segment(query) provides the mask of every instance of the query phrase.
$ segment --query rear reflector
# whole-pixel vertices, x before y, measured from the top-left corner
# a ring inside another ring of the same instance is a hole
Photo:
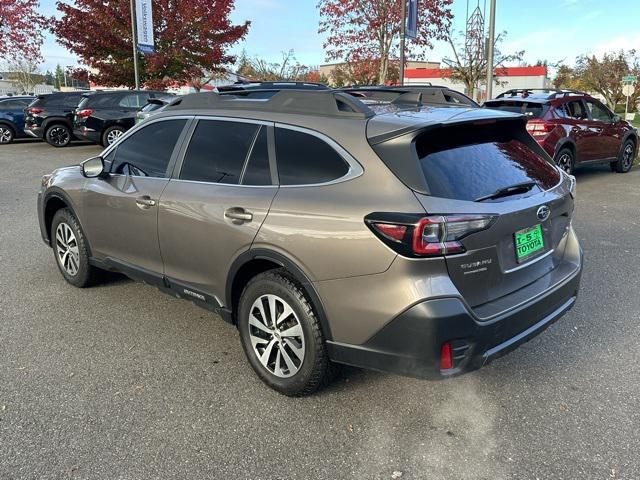
[[[453,368],[453,358],[451,344],[450,342],[446,342],[441,346],[440,357],[440,370],[448,370]]]

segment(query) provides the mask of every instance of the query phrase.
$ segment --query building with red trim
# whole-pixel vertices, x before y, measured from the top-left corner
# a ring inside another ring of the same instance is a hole
[[[528,66],[526,67],[509,67],[497,68],[494,73],[495,77],[499,83],[493,85],[493,97],[507,90],[513,89],[536,88],[549,88],[551,84],[546,66]],[[456,90],[464,92],[465,88],[463,83],[451,79],[451,69],[429,68],[410,68],[405,70],[405,84],[422,84],[429,83],[446,86]],[[474,91],[474,98],[484,100],[485,92],[484,85],[481,90]]]

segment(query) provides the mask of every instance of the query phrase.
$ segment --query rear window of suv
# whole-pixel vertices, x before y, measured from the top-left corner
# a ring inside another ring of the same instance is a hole
[[[422,134],[416,141],[416,148],[421,168],[427,183],[428,190],[431,195],[444,198],[472,201],[506,187],[525,182],[536,182],[540,190],[546,190],[555,186],[560,180],[560,174],[552,164],[526,144],[526,137],[518,136],[518,129],[489,125],[483,126],[471,125],[444,128]]]
[[[484,102],[487,108],[499,110],[516,113],[523,114],[528,117],[535,118],[541,118],[545,112],[546,109],[544,104],[537,102],[530,102],[514,100],[503,100],[497,101]]]

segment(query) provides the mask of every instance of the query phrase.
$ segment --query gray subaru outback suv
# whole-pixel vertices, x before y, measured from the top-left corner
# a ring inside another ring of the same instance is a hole
[[[239,329],[242,346],[255,373],[269,386],[288,395],[307,395],[329,382],[337,362],[424,378],[443,378],[476,369],[541,332],[575,304],[582,267],[582,252],[571,224],[576,181],[561,171],[526,131],[526,118],[511,113],[463,107],[425,107],[412,92],[385,104],[366,103],[343,92],[283,90],[247,95],[190,94],[131,130],[99,156],[44,176],[37,203],[42,238],[51,246],[62,276],[73,285],[84,288],[97,281],[101,270],[118,271],[215,312]]]

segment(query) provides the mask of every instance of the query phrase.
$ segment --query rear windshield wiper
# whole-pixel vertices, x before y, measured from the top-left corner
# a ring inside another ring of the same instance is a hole
[[[501,188],[490,194],[479,197],[474,200],[476,202],[480,202],[485,200],[494,199],[505,197],[516,194],[523,193],[530,191],[533,187],[537,186],[537,183],[533,181],[525,182]]]

